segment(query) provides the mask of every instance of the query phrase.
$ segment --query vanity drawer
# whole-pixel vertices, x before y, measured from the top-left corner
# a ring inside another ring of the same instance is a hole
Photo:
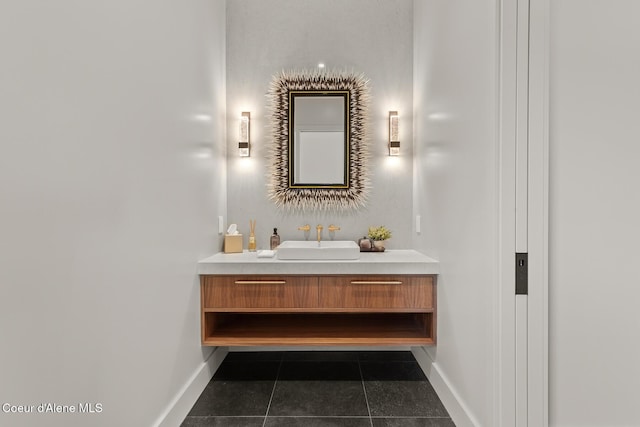
[[[206,275],[201,277],[201,300],[203,309],[269,309],[318,307],[318,277],[290,276],[222,276]]]
[[[434,276],[358,276],[320,276],[319,281],[319,303],[321,307],[332,308],[369,310],[376,309],[391,309],[399,311],[409,311],[417,309],[429,311],[434,309]]]

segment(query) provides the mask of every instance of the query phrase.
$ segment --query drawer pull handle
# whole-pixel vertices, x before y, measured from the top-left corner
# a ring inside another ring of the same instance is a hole
[[[270,284],[286,284],[286,281],[268,281],[266,280],[262,281],[258,280],[254,281],[248,280],[236,280],[234,284],[247,285]]]
[[[400,285],[404,282],[400,281],[351,281],[351,284],[360,285]]]

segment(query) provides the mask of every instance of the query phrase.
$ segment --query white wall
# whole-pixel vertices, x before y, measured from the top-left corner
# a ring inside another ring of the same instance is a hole
[[[550,426],[640,426],[638,391],[640,387],[640,358],[638,302],[640,298],[638,271],[640,231],[640,209],[638,161],[640,157],[640,86],[637,81],[640,70],[640,29],[638,22],[640,3],[634,0],[601,1],[593,0],[563,0],[551,2],[550,109],[550,244],[549,312],[550,320],[549,395]]]
[[[226,214],[225,173],[224,1],[191,0],[186,2],[129,1],[89,2],[66,0],[51,2],[25,0],[3,4],[0,13],[0,118],[0,402],[20,405],[102,403],[101,414],[9,415],[0,410],[0,426],[151,426],[211,352],[200,347],[196,261],[214,252],[220,246],[216,216]],[[197,120],[199,113],[212,117],[210,121]]]
[[[313,226],[320,223],[326,226],[332,223],[342,227],[335,238],[355,240],[364,235],[369,225],[386,225],[395,235],[386,245],[390,248],[405,248],[411,246],[412,164],[412,82],[413,8],[411,0],[387,0],[373,2],[369,0],[232,0],[227,4],[227,55],[228,161],[229,221],[238,223],[241,230],[247,235],[249,218],[257,218],[257,247],[268,247],[273,226],[278,228],[283,240],[303,238],[303,234],[295,229],[307,223]],[[352,70],[369,78],[373,100],[371,104],[372,188],[367,208],[357,212],[340,214],[332,213],[288,214],[278,209],[267,197],[266,183],[269,166],[265,159],[269,142],[266,133],[270,121],[266,111],[266,93],[272,77],[284,70],[314,68],[323,61],[329,69]],[[387,157],[388,115],[389,110],[397,110],[401,117],[402,155],[397,158]],[[238,120],[242,111],[251,111],[251,125],[252,149],[250,158],[238,158],[237,139]]]
[[[493,315],[497,281],[498,237],[498,164],[497,105],[497,24],[496,2],[472,0],[452,2],[430,1],[414,2],[415,28],[414,55],[414,154],[415,158],[414,213],[422,216],[422,232],[413,239],[415,248],[440,260],[441,273],[438,280],[438,346],[428,349],[438,371],[468,413],[458,420],[460,426],[473,422],[480,426],[498,425],[494,417],[495,398],[494,393]]]

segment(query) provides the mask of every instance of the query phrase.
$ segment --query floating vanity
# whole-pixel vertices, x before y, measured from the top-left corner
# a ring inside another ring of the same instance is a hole
[[[436,343],[436,280],[439,266],[436,261],[414,250],[388,250],[383,253],[360,253],[360,258],[353,260],[295,260],[274,258],[259,258],[255,252],[231,254],[220,253],[199,262],[198,267],[201,283],[201,330],[202,344],[209,346],[242,346],[297,345],[313,346],[366,345],[428,345]]]

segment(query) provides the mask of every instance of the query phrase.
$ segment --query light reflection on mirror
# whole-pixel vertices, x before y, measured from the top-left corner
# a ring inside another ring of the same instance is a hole
[[[312,185],[316,184],[327,185],[345,185],[344,150],[344,132],[340,131],[308,130],[301,130],[294,133],[294,181],[293,185]]]

